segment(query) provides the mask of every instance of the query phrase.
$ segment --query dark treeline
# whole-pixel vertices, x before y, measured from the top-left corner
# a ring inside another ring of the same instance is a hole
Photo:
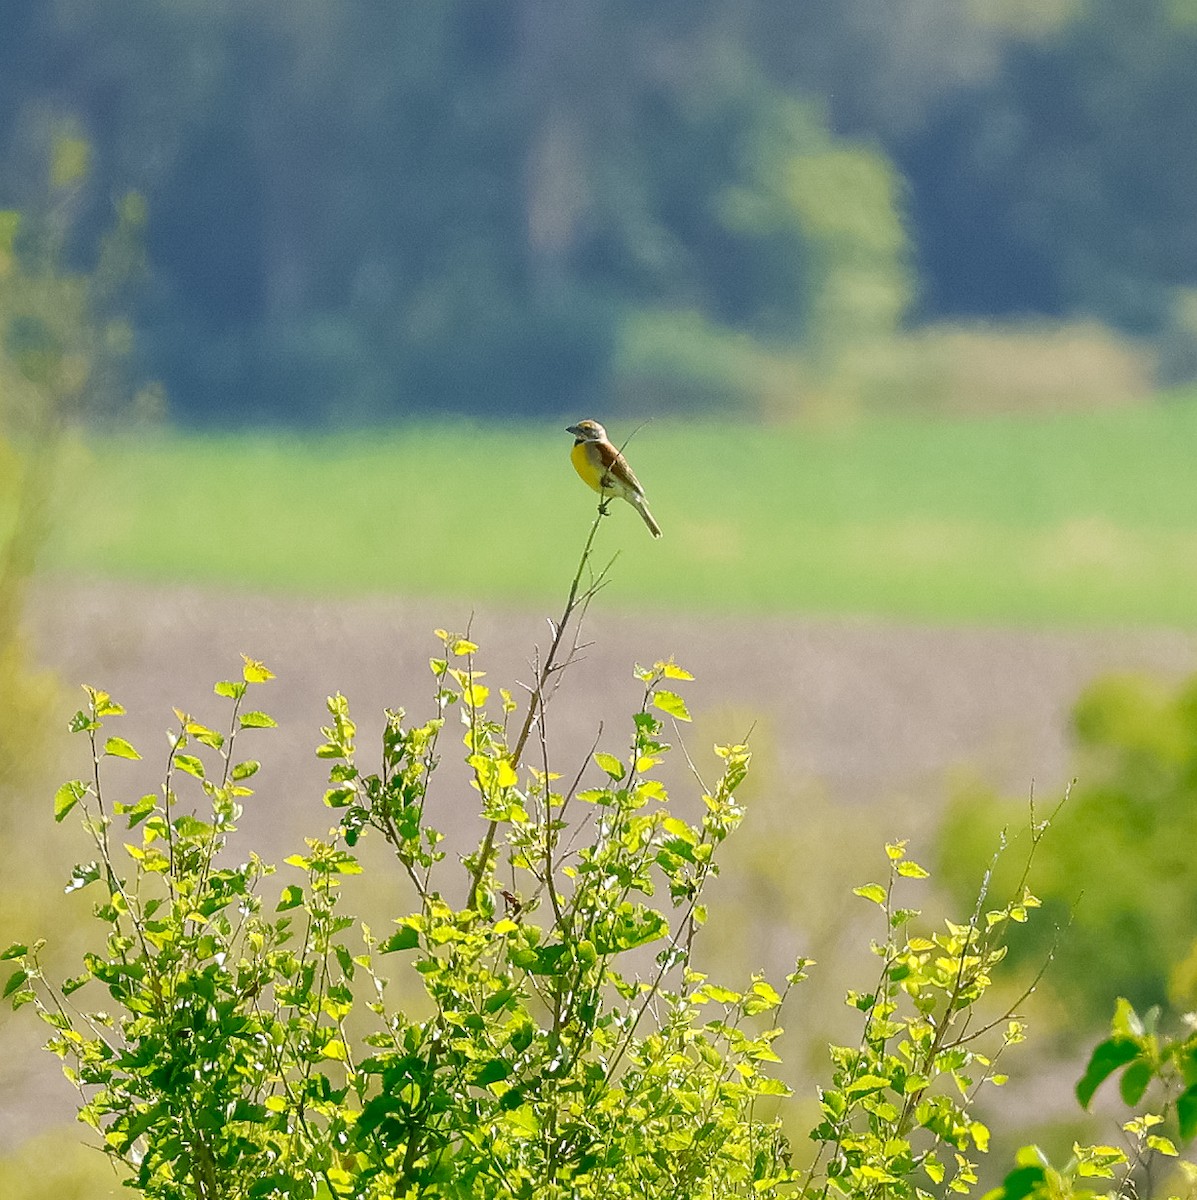
[[[702,356],[733,362],[746,346],[786,363],[889,334],[913,321],[952,317],[1087,316],[1140,336],[1163,337],[1191,307],[1197,260],[1197,5],[1180,0],[1060,0],[1028,5],[958,0],[657,0],[442,0],[422,5],[388,0],[3,0],[0,9],[0,205],[34,214],[46,206],[49,145],[65,131],[90,145],[91,170],[71,198],[73,235],[81,256],[131,188],[146,199],[146,272],[135,319],[146,372],[164,380],[174,413],[189,421],[353,422],[442,410],[514,415],[576,409],[639,378],[706,377],[717,399],[729,390]]]

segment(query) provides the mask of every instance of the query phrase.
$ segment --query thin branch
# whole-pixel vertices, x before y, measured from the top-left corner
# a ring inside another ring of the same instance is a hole
[[[560,619],[553,626],[554,634],[530,697],[529,708],[515,745],[508,757],[508,762],[513,769],[518,766],[537,717],[547,700],[547,685],[554,673],[570,665],[578,648],[577,633],[572,647],[564,662],[558,663],[557,659],[570,618],[581,607],[583,616],[591,599],[605,583],[611,564],[607,565],[586,588],[582,590],[582,580],[588,566],[596,535],[602,519],[607,514],[606,501],[601,501],[589,531]],[[466,909],[476,909],[478,891],[490,862],[498,826],[498,820],[491,820],[471,873]]]

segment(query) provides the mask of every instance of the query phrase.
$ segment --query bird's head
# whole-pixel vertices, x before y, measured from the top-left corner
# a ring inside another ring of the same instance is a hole
[[[607,440],[607,435],[603,426],[594,420],[587,419],[565,428],[566,430],[580,440],[588,442],[603,441]]]

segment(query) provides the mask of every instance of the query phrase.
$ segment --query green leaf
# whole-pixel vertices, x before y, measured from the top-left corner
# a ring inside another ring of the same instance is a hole
[[[911,878],[921,879],[929,877],[929,872],[914,861],[910,860],[900,861],[897,867],[897,873],[901,876]]]
[[[856,1097],[881,1090],[890,1086],[890,1080],[882,1076],[871,1074],[866,1074],[855,1080],[846,1088],[846,1093],[851,1097]]]
[[[1135,1041],[1119,1037],[1105,1040],[1094,1049],[1083,1076],[1076,1086],[1076,1096],[1082,1108],[1087,1109],[1097,1089],[1114,1071],[1139,1056],[1139,1047]]]
[[[763,979],[757,979],[752,983],[751,992],[771,1009],[781,1004],[782,998],[773,986]]]
[[[694,993],[694,1003],[701,1004],[711,1001],[723,1004],[732,1004],[739,1003],[743,997],[741,993],[723,987],[718,984],[707,982]]]
[[[987,1153],[989,1148],[990,1130],[985,1124],[979,1121],[972,1121],[969,1126],[969,1132],[978,1151],[982,1153]]]
[[[176,754],[173,760],[174,766],[188,774],[200,779],[205,777],[204,767],[201,760],[195,756],[184,754]]]
[[[1178,1152],[1174,1144],[1169,1138],[1157,1135],[1152,1135],[1147,1138],[1147,1146],[1158,1153],[1171,1157],[1177,1156]]]
[[[234,781],[241,781],[254,775],[260,769],[261,763],[256,760],[246,760],[235,765],[232,769],[231,776]]]
[[[1021,1200],[1034,1195],[1042,1186],[1046,1177],[1044,1168],[1036,1165],[1018,1167],[1006,1176],[1000,1187],[988,1193],[982,1200]]]
[[[88,983],[90,979],[90,975],[86,973],[77,977],[64,980],[61,985],[63,996],[70,996]]]
[[[283,889],[276,911],[285,911],[300,906],[304,901],[304,893],[302,888],[297,885],[289,885]]]
[[[202,744],[218,750],[224,745],[224,738],[221,734],[195,721],[188,721],[183,728],[186,734],[194,738]]]
[[[1138,1105],[1151,1081],[1154,1073],[1151,1063],[1143,1058],[1131,1064],[1122,1075],[1119,1084],[1119,1090],[1124,1102],[1130,1108]]]
[[[146,819],[156,810],[158,798],[155,794],[145,794],[137,801],[131,804],[123,804],[119,802],[114,804],[114,812],[127,815],[128,821],[128,828],[132,829]]]
[[[475,1074],[473,1082],[478,1086],[485,1086],[506,1078],[511,1072],[511,1065],[501,1058],[494,1058],[483,1065]]]
[[[100,718],[113,715],[122,715],[126,711],[123,706],[113,700],[110,694],[105,691],[84,685],[84,690],[88,693],[95,711],[95,715]]]
[[[8,978],[0,998],[6,999],[21,987],[28,980],[28,974],[23,968],[19,968]]]
[[[275,677],[273,673],[261,662],[242,654],[243,662],[243,678],[246,683],[258,683],[265,682]]]
[[[599,752],[594,755],[594,759],[597,765],[615,781],[622,780],[626,772],[624,764],[616,757],[610,754]]]
[[[20,943],[12,943],[2,952],[0,952],[0,961],[5,961],[24,956],[28,953],[28,946]]]
[[[853,889],[854,894],[871,901],[883,907],[887,897],[886,889],[879,885],[874,883],[870,883]]]
[[[61,822],[70,811],[87,792],[87,787],[82,781],[74,780],[65,783],[57,790],[54,800],[54,818],[56,822]]]
[[[223,681],[215,684],[214,689],[216,695],[223,697],[233,699],[240,699],[245,693],[247,685],[243,682]]]
[[[566,964],[565,959],[567,948],[563,943],[552,943],[532,950],[530,959],[526,962],[517,963],[534,975],[546,975],[550,976],[560,974],[564,969]]]
[[[99,864],[93,861],[86,864],[77,864],[72,870],[69,882],[64,890],[69,894],[99,880],[100,876]]]
[[[78,733],[99,728],[99,723],[91,719],[90,715],[82,710],[78,710],[68,723],[68,730],[72,733]]]
[[[171,823],[178,835],[184,839],[194,839],[208,836],[212,831],[211,825],[190,814],[185,814]]]
[[[1079,1147],[1074,1144],[1074,1152],[1078,1158],[1076,1168],[1078,1176],[1086,1178],[1114,1179],[1114,1167],[1127,1163],[1127,1155],[1121,1148],[1107,1145],[1094,1145]]]
[[[1050,1160],[1040,1147],[1031,1143],[1020,1148],[1015,1153],[1015,1161],[1020,1166],[1033,1166],[1045,1171],[1050,1167]]]
[[[1143,1022],[1128,1000],[1119,996],[1116,1002],[1115,1011],[1111,1024],[1111,1031],[1115,1038],[1122,1038],[1133,1039],[1143,1037],[1145,1032]]]
[[[1183,1141],[1189,1141],[1197,1131],[1197,1082],[1184,1091],[1178,1098],[1176,1104],[1180,1136]]]
[[[250,711],[239,715],[239,728],[277,728],[277,722],[265,712],[257,711]]]
[[[134,760],[140,759],[142,755],[126,740],[119,737],[109,737],[105,742],[104,754]]]
[[[348,1057],[346,1045],[342,1039],[338,1037],[330,1038],[320,1049],[319,1053],[322,1058],[338,1061],[345,1061]]]
[[[414,948],[419,945],[419,936],[416,929],[408,925],[401,925],[396,932],[382,942],[379,948],[381,953],[387,953]]]
[[[753,1086],[753,1090],[756,1094],[780,1096],[785,1097],[791,1094],[791,1088],[782,1081],[772,1078],[762,1077],[757,1080]]]
[[[692,718],[682,697],[672,692],[665,690],[657,690],[653,696],[653,705],[662,711],[680,721],[690,722]]]
[[[664,677],[677,680],[686,681],[690,681],[695,678],[693,674],[674,663],[672,659],[668,661],[656,664]]]

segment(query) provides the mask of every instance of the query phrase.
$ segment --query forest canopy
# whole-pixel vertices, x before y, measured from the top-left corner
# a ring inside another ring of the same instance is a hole
[[[47,165],[64,135],[88,147],[88,171],[71,193],[72,228],[81,255],[131,191],[144,199],[146,271],[133,322],[146,376],[163,380],[173,416],[189,422],[347,424],[444,411],[517,416],[576,409],[594,399],[688,409],[732,403],[800,364],[810,376],[926,320],[1041,318],[1094,320],[1167,346],[1191,330],[1197,274],[1197,5],[1181,0],[1064,0],[1042,5],[944,0],[815,0],[785,7],[756,0],[666,0],[662,3],[444,0],[435,5],[116,0],[8,0],[0,52],[0,208],[34,214],[54,203]]]

